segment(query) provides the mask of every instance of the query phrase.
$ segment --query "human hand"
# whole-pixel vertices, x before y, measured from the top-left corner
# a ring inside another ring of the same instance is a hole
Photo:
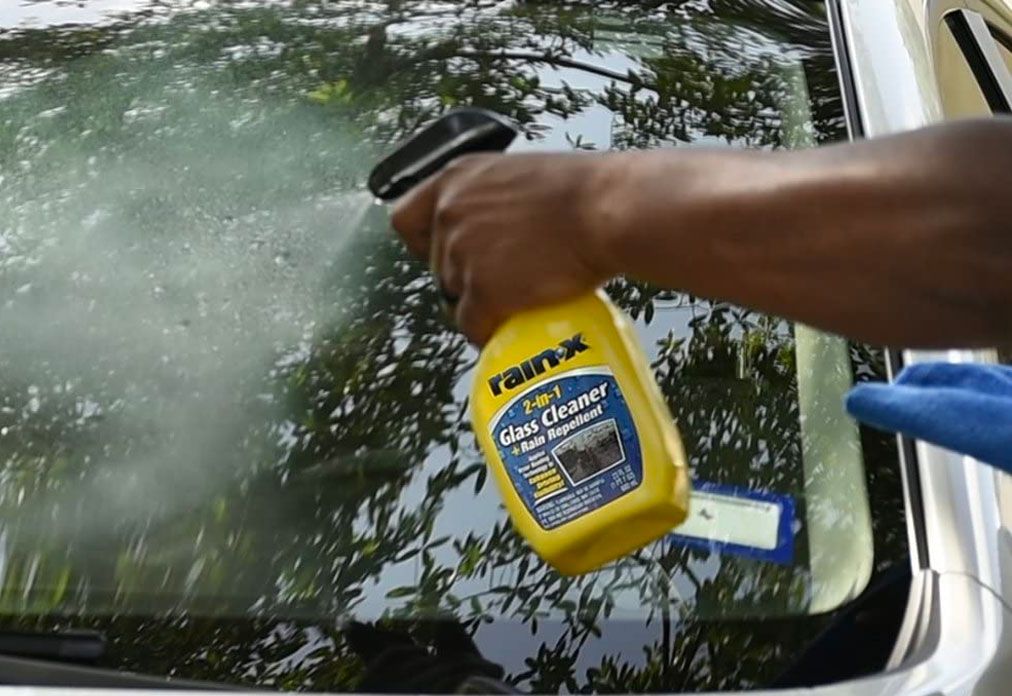
[[[502,321],[522,310],[569,299],[594,288],[615,274],[601,240],[608,212],[604,194],[611,186],[613,155],[564,153],[556,154],[483,154],[460,157],[399,199],[392,214],[392,225],[415,255],[428,260],[445,296],[450,302],[458,328],[473,342],[483,346]]]
[[[920,363],[904,368],[893,384],[860,384],[847,396],[846,405],[848,412],[857,419],[880,429],[894,431],[968,455],[1012,473],[1012,367],[980,364]]]

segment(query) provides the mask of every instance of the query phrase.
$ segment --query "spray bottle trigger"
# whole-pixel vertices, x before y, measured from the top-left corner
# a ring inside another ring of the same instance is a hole
[[[478,152],[497,152],[505,150],[517,136],[517,129],[508,119],[492,111],[469,107],[454,109],[399,146],[395,151],[376,165],[368,178],[368,189],[380,200],[392,200],[402,195],[460,155]]]

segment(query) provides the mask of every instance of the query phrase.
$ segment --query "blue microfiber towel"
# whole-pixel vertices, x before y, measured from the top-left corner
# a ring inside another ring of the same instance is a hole
[[[860,384],[847,395],[846,408],[854,418],[880,429],[897,432],[968,455],[1012,473],[1012,367],[977,364],[921,363],[904,368],[893,384]]]

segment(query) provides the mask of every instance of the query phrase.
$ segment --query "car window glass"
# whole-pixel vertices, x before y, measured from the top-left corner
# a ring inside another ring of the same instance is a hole
[[[168,616],[165,638],[186,643],[185,625],[262,650],[295,642],[335,653],[347,647],[320,625],[341,618],[457,619],[567,650],[615,624],[652,646],[656,626],[675,626],[679,651],[726,634],[725,658],[749,638],[727,621],[785,620],[832,611],[861,593],[873,571],[903,555],[903,507],[873,513],[873,502],[898,486],[891,440],[859,431],[841,412],[840,398],[851,382],[883,375],[880,353],[740,308],[617,279],[606,290],[632,316],[686,445],[703,510],[717,515],[586,577],[563,579],[540,562],[511,530],[470,433],[465,404],[475,353],[446,321],[427,273],[389,233],[387,215],[362,189],[367,169],[397,142],[459,103],[489,107],[518,121],[524,133],[515,151],[665,147],[809,148],[846,136],[828,32],[821,10],[806,3],[708,4],[341,2],[260,3],[109,0],[74,4],[39,3],[0,10],[0,177],[0,540],[0,609],[20,622],[117,616],[107,629],[157,640],[137,626]],[[738,684],[775,667],[754,662],[700,673],[695,684],[726,674]],[[773,530],[758,543],[740,543],[749,519]],[[129,659],[159,663],[137,640]],[[736,505],[758,511],[754,517],[735,516]],[[551,669],[531,666],[531,684]]]

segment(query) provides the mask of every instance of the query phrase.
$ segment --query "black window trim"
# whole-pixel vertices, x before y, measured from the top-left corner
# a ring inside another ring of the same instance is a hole
[[[951,33],[971,70],[982,93],[991,111],[996,114],[1012,114],[1012,79],[1004,62],[998,53],[996,43],[1001,40],[995,35],[996,29],[990,26],[979,13],[964,9],[957,9],[943,15],[943,21]]]

